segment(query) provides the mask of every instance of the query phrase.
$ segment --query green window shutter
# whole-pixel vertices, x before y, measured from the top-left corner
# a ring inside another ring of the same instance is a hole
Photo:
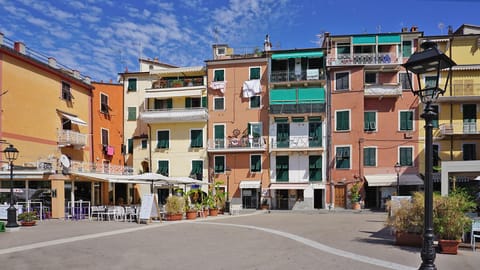
[[[136,116],[136,107],[128,107],[128,119],[126,120],[131,121],[135,121],[137,117]]]
[[[190,174],[194,176],[194,179],[200,180],[203,179],[203,161],[199,160],[193,160],[192,163],[192,170]]]
[[[412,41],[403,41],[402,44],[403,49],[402,54],[403,57],[410,57],[412,53]]]
[[[158,131],[157,134],[157,148],[161,148],[164,149],[169,148],[169,131]]]
[[[214,165],[214,172],[217,173],[223,173],[225,170],[225,160],[224,156],[215,156],[214,160],[215,164]]]
[[[309,146],[312,147],[318,147],[322,146],[322,123],[320,122],[310,122],[309,125]]]
[[[214,110],[224,110],[224,98],[222,97],[216,97],[218,98],[214,98]]]
[[[260,108],[260,96],[252,96],[254,97],[250,97],[250,108]]]
[[[349,130],[349,111],[337,111],[336,114],[336,130],[339,131],[345,131]]]
[[[376,166],[376,153],[375,148],[364,148],[364,166]]]
[[[289,157],[287,156],[277,156],[276,159],[276,181],[279,182],[288,182],[289,178],[288,179]]]
[[[215,70],[214,73],[214,81],[224,81],[224,72],[226,71],[222,70]]]
[[[207,96],[202,96],[201,103],[203,105],[200,105],[204,108],[207,108],[208,106],[208,101]]]
[[[309,156],[309,181],[322,181],[322,156],[318,156],[314,155],[316,156]]]
[[[170,99],[167,99],[167,108],[170,109],[172,108],[173,101],[170,97]]]
[[[335,76],[335,89],[338,90],[348,90],[349,88],[349,73],[347,72],[343,72],[341,73],[336,73]]]
[[[374,112],[364,112],[364,129],[365,131],[369,131],[376,130],[376,121],[375,117],[376,113]]]
[[[128,86],[127,90],[129,91],[133,91],[133,92],[137,90],[137,79],[133,79],[132,78],[128,79]]]
[[[190,97],[186,97],[185,100],[185,108],[191,108],[192,106],[192,99]]]
[[[203,131],[201,130],[191,130],[191,146],[192,148],[196,148],[203,147]]]
[[[147,139],[142,139],[141,141],[141,145],[142,149],[146,149],[148,144],[148,143]]]
[[[336,168],[339,169],[346,169],[350,168],[350,151],[349,147],[338,147],[336,150]]]
[[[253,155],[251,156],[250,171],[253,172],[261,172],[261,155]]]
[[[133,139],[128,139],[127,142],[127,149],[128,147],[127,152],[128,154],[132,154],[133,152]]]
[[[403,111],[401,112],[400,113],[400,130],[405,131],[413,130],[413,112],[411,111]]]
[[[431,109],[432,107],[434,114],[435,112],[435,115],[432,120],[432,124],[434,128],[438,128],[439,126],[439,109],[438,105],[431,105]]]
[[[168,177],[169,175],[169,162],[165,160],[162,160],[158,161],[158,168],[157,173]]]
[[[282,148],[288,148],[289,146],[289,138],[290,132],[289,127],[290,127],[289,123],[277,123],[277,147]]]
[[[304,122],[305,118],[303,117],[292,117],[292,122]]]
[[[224,148],[225,146],[225,130],[223,125],[214,125],[214,132],[215,148]]]
[[[256,79],[260,79],[260,67],[255,67],[257,68],[250,68],[250,80]]]
[[[413,166],[412,155],[412,148],[408,148],[404,147],[405,148],[400,148],[400,165],[403,166]]]

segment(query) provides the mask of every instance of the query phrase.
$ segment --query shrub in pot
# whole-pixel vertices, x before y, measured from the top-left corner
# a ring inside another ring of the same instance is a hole
[[[183,218],[183,214],[185,205],[185,201],[183,197],[177,196],[169,196],[167,199],[165,206],[165,210],[167,215],[167,220],[180,220]]]

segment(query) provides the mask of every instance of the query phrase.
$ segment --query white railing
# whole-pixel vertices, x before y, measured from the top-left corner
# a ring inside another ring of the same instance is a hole
[[[477,124],[476,122],[467,122],[463,123],[447,124],[442,124],[439,126],[440,132],[441,135],[470,134],[480,134],[480,130],[478,129]]]
[[[400,96],[402,93],[402,88],[400,84],[366,84],[364,90],[364,95],[367,96],[377,97],[380,96]]]
[[[304,136],[291,136],[286,140],[277,140],[276,138],[272,138],[271,140],[270,147],[273,149],[296,149],[315,148],[320,148],[322,147],[322,143],[320,138],[318,139],[314,139]]]
[[[218,150],[223,149],[237,150],[252,149],[264,149],[266,145],[264,137],[253,138],[243,137],[238,138],[232,137],[226,137],[221,139],[210,139],[208,142],[208,149],[212,150],[214,149]]]
[[[400,64],[403,60],[395,53],[354,53],[352,54],[340,54],[335,57],[328,58],[327,61],[328,65],[368,65],[377,64],[375,65],[382,64]]]
[[[69,130],[59,130],[58,133],[58,141],[59,145],[70,145],[85,146],[87,143],[87,135],[75,131]]]

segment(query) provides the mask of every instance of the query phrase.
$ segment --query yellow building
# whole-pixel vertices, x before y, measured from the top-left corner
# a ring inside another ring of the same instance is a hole
[[[435,190],[440,190],[440,171],[442,172],[442,194],[448,192],[447,186],[443,182],[450,177],[450,187],[454,178],[457,185],[469,186],[474,193],[478,181],[471,181],[480,174],[480,163],[474,164],[479,157],[478,152],[480,141],[480,129],[478,121],[480,106],[480,26],[468,25],[464,24],[455,31],[450,30],[448,35],[436,36],[426,36],[422,39],[436,42],[439,49],[452,59],[457,65],[453,67],[452,79],[443,96],[439,97],[437,104],[433,105],[434,109],[439,114],[434,123],[433,161],[434,171]],[[419,127],[421,132],[419,146],[422,150],[420,157],[420,172],[424,172],[425,167],[424,158],[424,143],[423,139],[425,135],[422,121]],[[443,90],[447,73],[442,71],[440,86]],[[429,76],[423,78],[428,85]]]
[[[54,217],[64,217],[66,201],[75,199],[92,200],[90,193],[93,184],[89,182],[75,184],[76,177],[69,173],[76,169],[81,171],[91,160],[91,86],[89,78],[81,75],[78,71],[66,69],[53,58],[45,58],[39,54],[26,48],[23,43],[11,41],[0,33],[0,105],[1,109],[0,122],[0,138],[2,142],[2,150],[11,143],[19,152],[19,157],[14,162],[14,177],[15,199],[20,205],[31,204],[30,206],[40,208]],[[8,165],[2,156],[2,169],[0,173],[0,203],[9,202],[10,177]]]

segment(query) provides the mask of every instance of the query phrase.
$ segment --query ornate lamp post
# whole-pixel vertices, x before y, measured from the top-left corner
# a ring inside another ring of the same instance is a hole
[[[394,166],[395,171],[397,176],[396,190],[397,194],[395,195],[400,196],[399,179],[399,175],[401,167],[400,163],[398,161]]]
[[[8,147],[3,150],[6,159],[8,160],[10,169],[10,205],[8,209],[7,210],[7,223],[5,226],[9,228],[16,227],[18,227],[16,212],[17,211],[14,205],[13,180],[13,161],[15,161],[18,157],[19,152],[13,145],[9,145]]]
[[[225,210],[223,211],[230,213],[230,206],[229,189],[229,178],[231,174],[231,168],[227,167],[225,170],[225,173],[227,177],[226,193],[226,197]]]
[[[423,51],[414,53],[403,66],[407,71],[407,76],[412,93],[420,98],[420,100],[424,105],[424,111],[421,117],[425,119],[425,166],[424,189],[425,198],[424,229],[423,244],[421,252],[422,263],[419,269],[437,269],[434,263],[435,259],[435,250],[433,246],[433,187],[432,176],[433,158],[432,135],[432,120],[436,115],[431,106],[437,99],[439,95],[443,95],[451,79],[452,66],[457,65],[452,60],[438,49],[435,43],[427,41],[421,45]],[[447,75],[444,88],[439,88],[440,72],[447,68]],[[435,81],[431,81],[422,85],[421,80],[422,75],[426,75],[431,74],[435,77]],[[414,90],[410,73],[417,75],[418,90]]]

